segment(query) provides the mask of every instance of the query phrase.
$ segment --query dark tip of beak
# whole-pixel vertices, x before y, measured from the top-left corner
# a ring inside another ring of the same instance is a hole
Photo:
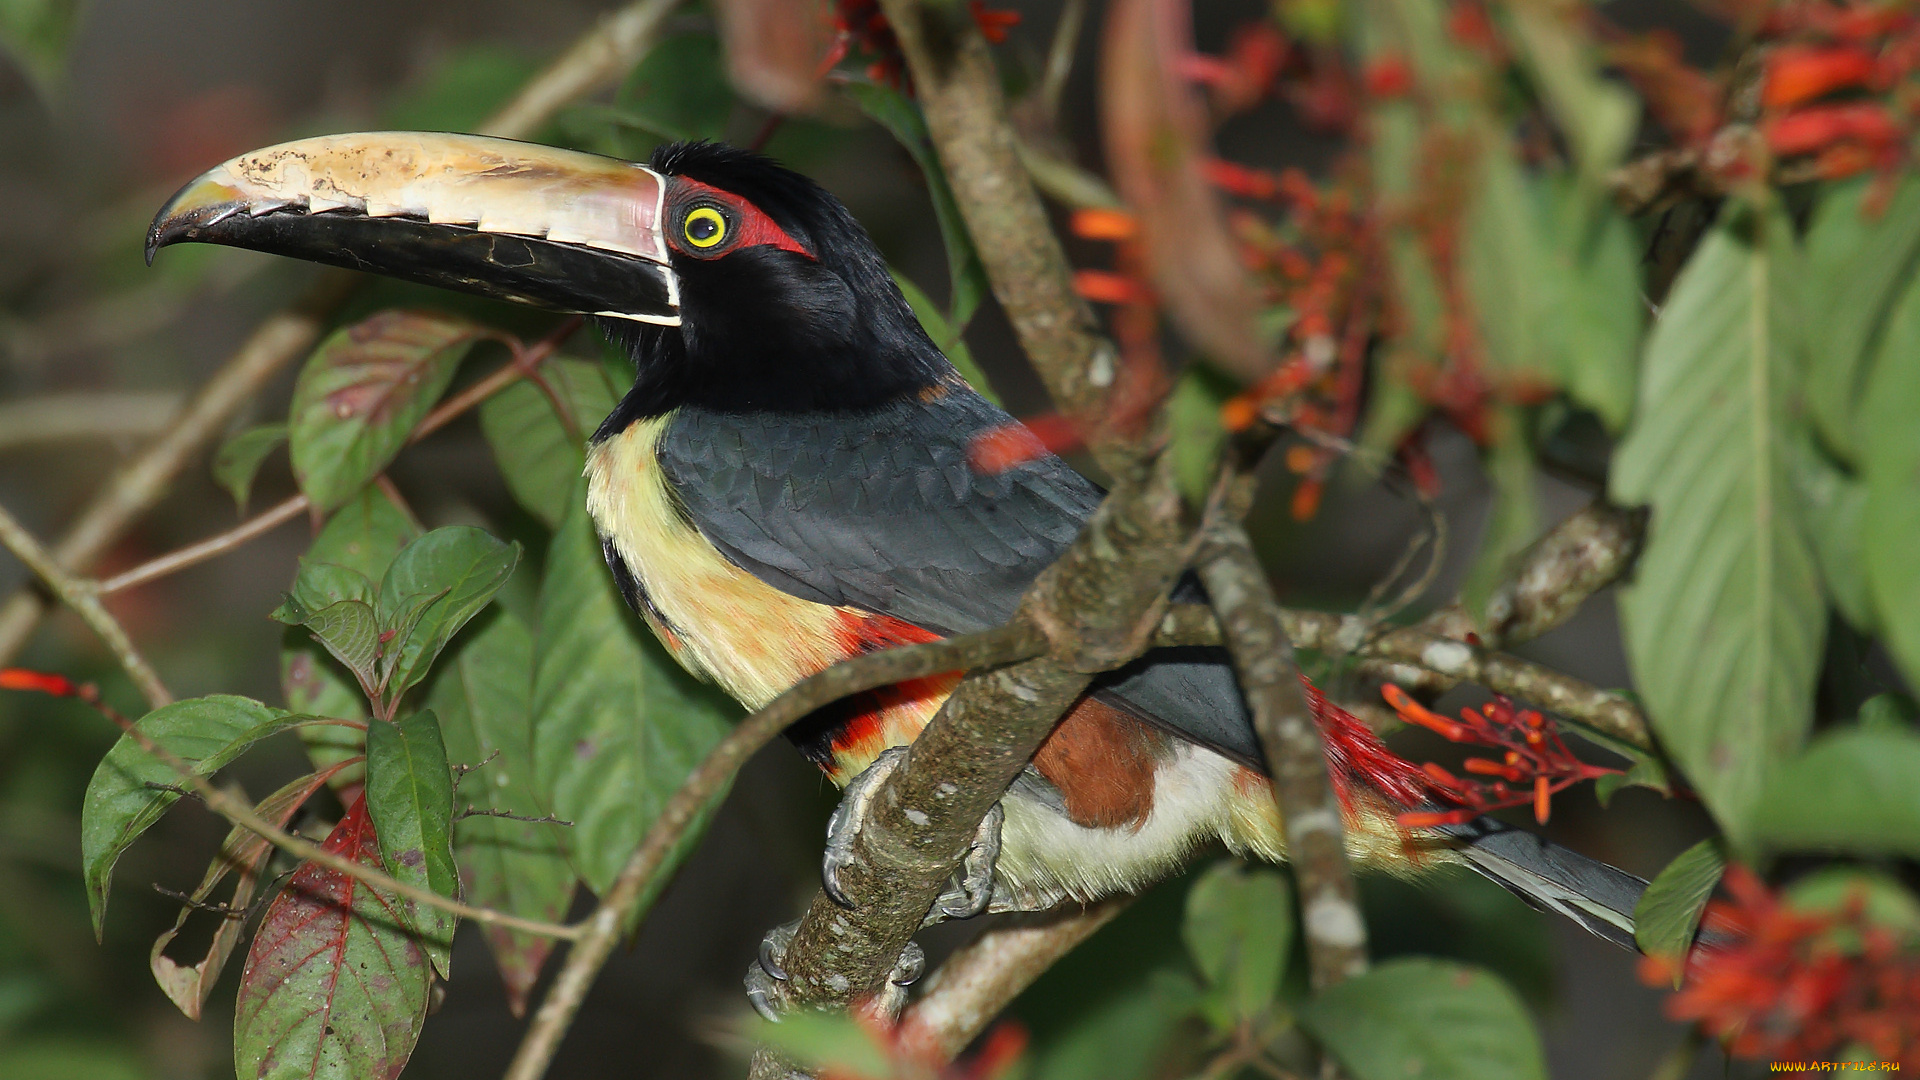
[[[148,267],[152,266],[158,249],[162,243],[160,224],[156,221],[149,229],[146,240],[144,250],[145,263]]]

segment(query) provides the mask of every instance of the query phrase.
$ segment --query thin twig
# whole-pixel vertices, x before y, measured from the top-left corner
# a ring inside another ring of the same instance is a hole
[[[1019,923],[991,928],[951,956],[921,987],[919,999],[906,1011],[894,1032],[897,1043],[911,1055],[951,1060],[970,1044],[1005,1008],[1050,967],[1125,910],[1136,897],[1124,893],[1076,911],[1049,913],[1036,923]]]
[[[535,816],[522,815],[499,809],[483,808],[469,805],[456,817],[455,821],[475,817],[486,817],[507,819],[532,824],[549,824],[567,827],[572,827],[575,823],[568,820],[560,819],[553,815]]]
[[[86,585],[71,576],[5,508],[0,506],[0,542],[17,556],[61,601],[74,610],[110,650],[153,709],[171,703],[173,697],[159,677],[137,650],[123,629]]]
[[[503,1080],[540,1080],[592,984],[662,865],[713,795],[723,787],[752,754],[804,715],[845,695],[909,679],[1015,661],[1039,654],[1046,641],[1029,623],[1017,622],[999,628],[937,642],[886,651],[844,661],[796,684],[739,725],[712,750],[668,801],[594,913],[580,924],[585,927],[547,993]]]
[[[57,394],[0,403],[0,451],[47,442],[82,439],[94,440],[133,437],[150,437],[164,431],[180,409],[185,395],[175,391],[145,392],[120,392]]]
[[[106,595],[143,584],[198,564],[235,549],[304,513],[309,504],[306,495],[295,495],[220,534],[165,554],[99,583],[93,589],[99,595]]]
[[[297,494],[225,532],[158,557],[92,586],[97,594],[104,595],[150,582],[233,550],[308,510],[310,504],[305,494]],[[431,411],[407,438],[410,446],[524,377],[530,377],[581,324],[580,318],[570,318],[534,345],[521,348],[515,341],[508,344],[516,350],[514,359]],[[404,505],[396,489],[388,491],[398,505]],[[386,489],[392,486],[384,474],[376,478]]]
[[[322,270],[294,303],[264,320],[191,400],[168,432],[113,478],[52,550],[60,567],[84,571],[165,494],[171,483],[224,428],[232,415],[288,364],[302,356],[315,344],[327,321],[357,286],[359,276],[343,270]],[[478,129],[483,134],[522,139],[533,137],[566,104],[618,82],[650,49],[666,16],[679,6],[680,0],[640,0],[606,17],[538,75]],[[21,589],[0,606],[0,665],[9,662],[21,649],[46,611],[45,601],[31,589]]]
[[[437,894],[430,889],[399,881],[384,872],[338,854],[288,832],[259,815],[246,801],[212,783],[189,763],[158,743],[127,718],[106,712],[144,751],[178,773],[208,808],[234,825],[245,828],[299,859],[315,863],[354,878],[371,887],[480,923],[547,937],[574,940],[585,933],[582,925],[564,925],[529,919],[488,908],[477,907]]]

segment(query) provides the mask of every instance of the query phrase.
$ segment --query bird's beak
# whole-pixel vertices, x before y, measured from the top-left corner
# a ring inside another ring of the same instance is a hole
[[[189,183],[158,213],[148,234],[147,262],[161,246],[188,241],[225,244],[326,263],[558,310],[677,326],[680,296],[661,227],[666,179],[643,166],[601,156],[488,137],[437,133],[385,132],[329,136],[290,142],[241,155]]]

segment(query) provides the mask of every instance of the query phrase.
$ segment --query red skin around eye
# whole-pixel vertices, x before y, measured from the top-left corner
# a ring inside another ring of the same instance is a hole
[[[702,250],[689,247],[677,227],[667,229],[668,240],[679,253],[698,258],[716,257],[741,247],[752,246],[770,246],[815,259],[814,254],[801,245],[767,215],[740,197],[696,180],[682,177],[674,179],[676,202],[683,202],[692,197],[704,197],[707,201],[720,204],[728,209],[734,234],[713,249]]]

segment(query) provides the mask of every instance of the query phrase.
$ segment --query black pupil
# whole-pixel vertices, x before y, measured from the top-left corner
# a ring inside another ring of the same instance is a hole
[[[719,232],[719,224],[712,216],[703,214],[696,217],[690,222],[688,228],[690,237],[698,242],[710,239]]]

